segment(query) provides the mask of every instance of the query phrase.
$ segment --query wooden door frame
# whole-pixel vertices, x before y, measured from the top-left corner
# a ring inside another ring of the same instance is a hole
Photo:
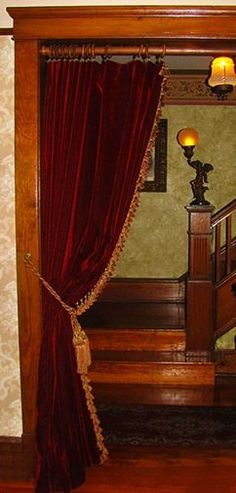
[[[215,51],[222,46],[227,50],[236,40],[236,7],[154,7],[83,7],[7,8],[8,12],[14,21],[13,34],[15,41],[16,64],[15,109],[16,141],[15,151],[16,201],[16,229],[19,329],[21,380],[23,419],[23,442],[28,448],[34,434],[36,417],[36,401],[38,366],[42,322],[41,307],[41,288],[37,279],[26,269],[24,261],[25,253],[30,252],[36,266],[40,269],[40,180],[39,176],[40,160],[40,49],[41,41],[67,39],[87,41],[91,40],[118,40],[125,43],[135,40],[145,43],[150,41],[166,45],[180,43],[193,51],[204,50],[210,44]]]

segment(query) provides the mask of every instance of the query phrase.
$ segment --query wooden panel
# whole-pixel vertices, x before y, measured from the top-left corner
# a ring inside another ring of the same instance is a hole
[[[216,332],[217,337],[236,325],[236,299],[234,294],[232,290],[232,286],[236,281],[236,273],[233,273],[216,287]]]
[[[16,128],[16,169],[15,173],[16,185],[16,231],[17,253],[18,293],[21,375],[22,389],[23,429],[24,434],[32,433],[35,427],[36,411],[36,398],[38,363],[41,334],[41,311],[40,288],[37,278],[25,267],[24,260],[25,253],[31,252],[35,265],[39,266],[39,221],[38,170],[39,138],[39,92],[38,47],[37,41],[16,42],[16,104],[15,108]]]
[[[217,375],[225,375],[236,376],[236,351],[234,350],[217,350],[219,351],[215,351],[215,357],[216,371]],[[235,385],[235,380],[234,383]]]
[[[114,278],[107,284],[98,301],[117,301],[136,302],[140,301],[143,302],[178,301],[180,302],[185,300],[185,284],[183,280],[159,279],[129,278]]]
[[[89,373],[89,377],[92,382],[109,383],[130,383],[165,385],[210,385],[214,385],[215,379],[215,371],[214,364],[210,363],[171,363],[135,362],[100,361],[98,362],[94,362]]]
[[[15,437],[0,437],[0,480],[16,480],[31,479],[33,476],[35,467],[34,460],[34,448],[30,447],[25,447],[23,442],[21,438]],[[0,493],[2,493],[2,490],[0,486]]]
[[[211,269],[211,241],[212,237],[211,226],[211,215],[214,209],[212,206],[190,206],[186,208],[189,214],[189,279],[211,279],[212,274]]]
[[[165,351],[185,351],[185,331],[176,329],[172,330],[164,329],[166,330],[144,330],[140,329],[136,330],[128,329],[117,329],[113,330],[97,329],[87,329],[86,332],[89,338],[91,350],[120,350],[122,349],[126,351],[131,350],[150,351],[154,350]]]
[[[220,38],[236,38],[235,8],[226,7],[222,8],[197,7],[156,7],[104,7],[88,8],[84,7],[58,8],[7,8],[9,14],[15,19],[14,34],[17,38],[63,38],[105,38],[109,39],[116,38],[142,38],[159,38],[164,39],[179,38],[193,39],[199,38],[205,40]],[[211,20],[214,14],[214,21]]]
[[[213,296],[212,283],[207,281],[193,281],[189,280],[187,287],[187,311],[186,342],[187,350],[211,350],[213,343]]]
[[[168,328],[172,327],[183,328],[185,324],[184,303],[136,303],[122,302],[100,303],[98,302],[91,307],[89,311],[88,311],[79,318],[83,327],[96,328],[94,327],[107,328],[160,328],[164,327]]]

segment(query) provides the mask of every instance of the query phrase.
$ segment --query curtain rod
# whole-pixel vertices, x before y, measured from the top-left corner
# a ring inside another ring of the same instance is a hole
[[[211,47],[208,39],[204,44],[199,42],[188,46],[183,42],[173,40],[173,45],[167,44],[156,45],[152,44],[123,45],[112,45],[108,44],[104,45],[86,44],[59,44],[45,45],[41,46],[40,53],[42,56],[52,58],[73,58],[77,57],[88,58],[93,58],[97,56],[107,57],[118,56],[135,56],[145,58],[152,56],[158,56],[163,57],[166,55],[206,55],[210,56],[223,55],[236,55],[236,46],[230,45],[222,40],[220,43]]]

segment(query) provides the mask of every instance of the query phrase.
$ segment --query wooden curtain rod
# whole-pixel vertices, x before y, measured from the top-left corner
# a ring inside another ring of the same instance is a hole
[[[157,45],[151,44],[127,45],[96,45],[92,43],[90,44],[63,44],[45,45],[41,47],[40,54],[45,57],[52,58],[93,58],[97,56],[107,57],[118,56],[135,56],[144,58],[148,58],[150,56],[158,56],[163,57],[166,55],[206,55],[210,56],[227,55],[236,55],[236,45],[232,45],[226,42],[222,41],[211,46],[208,39],[208,42],[201,43],[197,42],[187,46],[185,42],[178,41],[173,40],[173,45],[167,44],[169,45],[161,44]]]

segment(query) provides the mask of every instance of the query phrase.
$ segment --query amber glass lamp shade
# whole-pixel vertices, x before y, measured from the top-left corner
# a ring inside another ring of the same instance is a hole
[[[186,147],[193,147],[198,143],[199,139],[199,135],[197,131],[195,129],[191,128],[184,128],[179,131],[177,135],[177,140],[181,147],[185,148]]]
[[[236,78],[234,62],[232,58],[228,57],[216,57],[211,63],[211,72],[209,77],[207,83],[212,89],[212,91],[216,93],[219,99],[226,99],[228,93],[229,93],[233,90],[233,86],[236,86]]]

